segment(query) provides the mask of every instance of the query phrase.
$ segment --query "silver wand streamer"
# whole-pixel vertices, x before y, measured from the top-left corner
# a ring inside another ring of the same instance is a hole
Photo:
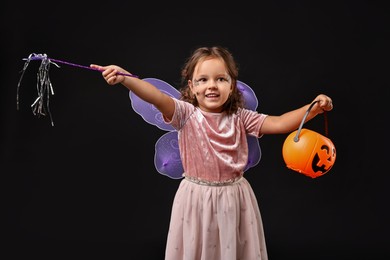
[[[19,110],[19,92],[21,83],[25,72],[31,60],[35,60],[40,59],[41,63],[37,75],[37,84],[36,86],[38,95],[34,102],[31,104],[33,114],[36,116],[44,116],[49,115],[51,121],[51,125],[54,126],[54,124],[50,109],[49,103],[50,99],[50,95],[54,95],[54,91],[49,76],[50,64],[53,64],[59,68],[60,66],[53,62],[48,58],[46,54],[30,54],[28,58],[24,59],[26,60],[17,86],[17,91],[16,100],[17,110]]]

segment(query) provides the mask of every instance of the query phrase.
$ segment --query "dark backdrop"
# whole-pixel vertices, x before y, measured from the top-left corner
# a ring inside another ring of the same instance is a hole
[[[326,175],[313,179],[286,168],[282,156],[282,144],[287,135],[271,135],[260,138],[262,153],[260,164],[245,173],[258,198],[264,224],[270,260],[293,259],[388,259],[388,182],[386,122],[388,109],[389,10],[374,1],[314,1],[261,1],[252,6],[244,3],[221,4],[194,2],[173,4],[161,3],[54,1],[48,3],[7,1],[1,7],[2,44],[1,53],[1,104],[0,163],[3,188],[6,248],[14,255],[75,259],[90,259],[105,255],[107,259],[163,259],[172,201],[180,181],[161,175],[155,170],[153,162],[155,141],[165,132],[148,124],[132,110],[127,90],[120,86],[108,86],[98,72],[61,64],[61,69],[51,65],[50,75],[55,94],[50,97],[50,107],[55,125],[51,127],[49,117],[34,117],[30,107],[36,97],[36,74],[40,62],[31,62],[25,74],[20,90],[20,109],[16,110],[17,83],[26,57],[32,53],[45,53],[52,58],[86,66],[92,63],[104,65],[117,64],[142,77],[156,77],[176,86],[180,79],[180,70],[186,58],[194,48],[205,45],[223,45],[232,51],[240,66],[240,80],[254,88],[259,100],[259,112],[278,114],[310,102],[318,93],[325,93],[333,98],[335,108],[328,116],[328,133],[337,150],[336,164]],[[320,116],[304,126],[324,134],[325,120]]]

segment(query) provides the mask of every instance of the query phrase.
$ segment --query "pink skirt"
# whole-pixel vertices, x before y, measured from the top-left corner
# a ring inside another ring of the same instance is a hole
[[[182,180],[176,193],[173,204],[165,254],[165,260],[268,260],[262,221],[258,204],[254,193],[249,183],[245,178],[241,178],[240,180],[232,184],[221,186],[212,186],[197,184],[186,179]]]

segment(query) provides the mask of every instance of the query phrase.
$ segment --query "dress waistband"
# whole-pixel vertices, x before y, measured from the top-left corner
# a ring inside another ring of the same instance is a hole
[[[208,186],[224,186],[233,185],[238,183],[243,179],[243,175],[241,175],[237,177],[223,181],[210,181],[197,178],[196,177],[186,176],[183,173],[185,180],[198,184]]]

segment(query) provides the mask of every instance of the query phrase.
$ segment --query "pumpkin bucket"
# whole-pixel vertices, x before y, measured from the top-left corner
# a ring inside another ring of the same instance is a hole
[[[288,168],[312,178],[316,178],[325,174],[333,167],[336,157],[336,148],[330,139],[312,130],[302,128],[308,114],[313,106],[318,101],[314,101],[310,106],[306,112],[298,129],[288,135],[284,142],[282,150],[283,158]],[[325,116],[326,111],[324,113]]]

